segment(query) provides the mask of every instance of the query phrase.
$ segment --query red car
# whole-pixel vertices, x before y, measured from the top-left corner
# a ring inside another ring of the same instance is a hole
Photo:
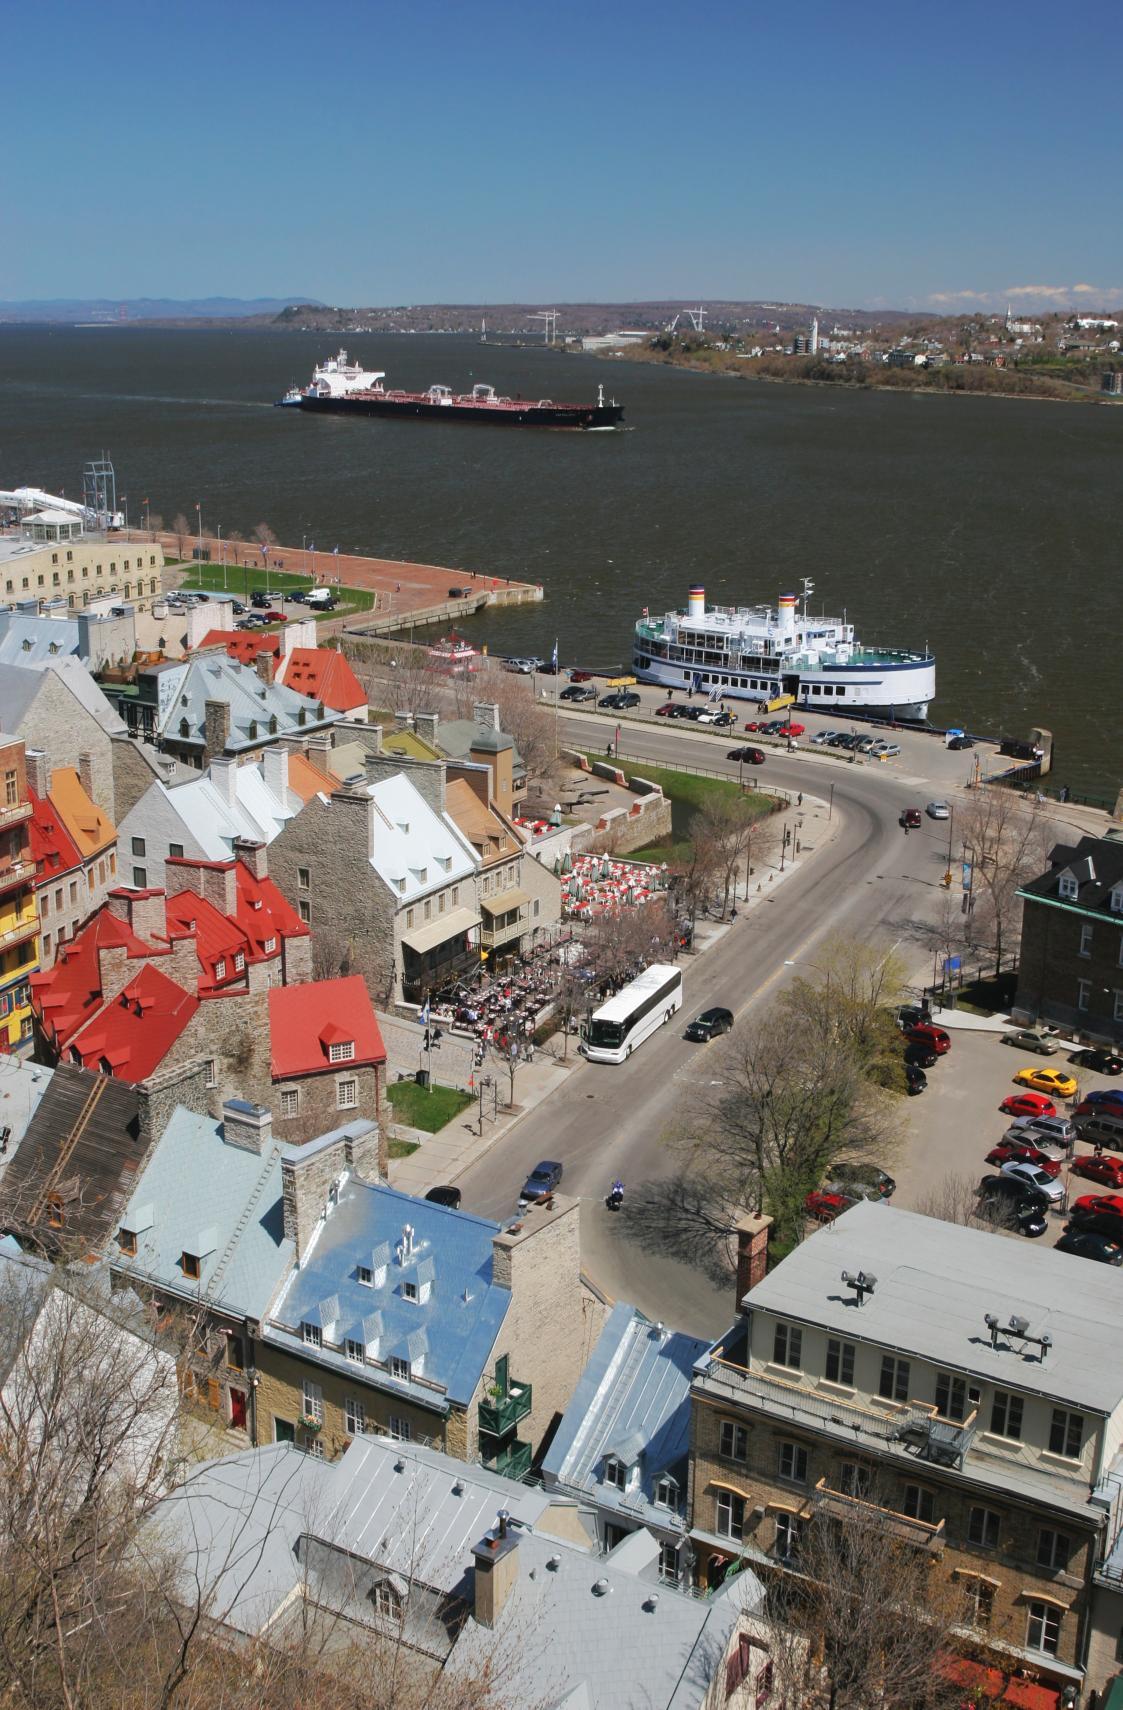
[[[581,669],[571,669],[569,673],[569,678],[572,683],[584,683],[592,680],[592,673]]]
[[[744,728],[747,732],[761,732],[766,726],[759,720],[746,721]]]
[[[949,1052],[951,1047],[951,1039],[946,1031],[932,1023],[920,1022],[906,1029],[906,1037],[914,1043],[926,1045],[938,1055],[943,1055]]]
[[[656,708],[656,716],[671,716],[680,710],[681,703],[676,703],[671,700]]]
[[[1073,1174],[1083,1176],[1113,1190],[1123,1190],[1123,1159],[1098,1156],[1090,1154],[1080,1154],[1073,1158],[1070,1168]]]
[[[1055,1104],[1046,1095],[1030,1091],[1022,1091],[1007,1096],[1001,1103],[999,1109],[1004,1113],[1014,1117],[1052,1117],[1057,1114]]]
[[[781,734],[796,737],[805,734],[805,727],[802,723],[796,722],[781,726]]]
[[[268,609],[262,615],[267,622],[273,622],[284,623],[287,621],[284,613],[274,609]]]
[[[1004,1140],[997,1143],[987,1155],[986,1160],[990,1165],[1001,1166],[1010,1162],[1026,1162],[1034,1165],[1053,1178],[1059,1176],[1062,1166],[1061,1161],[1040,1150],[1030,1142],[1019,1142]]]
[[[1117,1194],[1100,1195],[1090,1194],[1079,1197],[1069,1208],[1069,1215],[1077,1217],[1101,1214],[1117,1217],[1123,1221],[1123,1195]]]
[[[857,1202],[855,1198],[837,1191],[815,1190],[807,1194],[804,1203],[805,1213],[819,1222],[828,1223]]]

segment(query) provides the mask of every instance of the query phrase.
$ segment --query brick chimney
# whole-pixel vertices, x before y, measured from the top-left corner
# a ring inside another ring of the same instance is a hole
[[[506,1510],[500,1510],[496,1525],[480,1542],[473,1546],[474,1618],[479,1625],[491,1629],[496,1627],[518,1578],[518,1538],[510,1526],[510,1519]]]
[[[80,782],[84,790],[91,801],[95,800],[93,768],[94,762],[92,754],[88,752],[81,752],[78,757],[78,773]]]
[[[25,753],[27,782],[38,798],[42,800],[48,796],[50,790],[51,768],[47,755],[43,751],[28,748]]]
[[[237,897],[237,880],[235,863],[231,861],[200,866],[202,881],[202,895],[225,915],[232,917],[236,913]]]
[[[737,1239],[736,1308],[740,1313],[745,1311],[743,1304],[745,1295],[763,1279],[766,1272],[769,1231],[773,1221],[771,1216],[761,1213],[749,1213],[741,1216],[736,1223]]]
[[[274,656],[268,648],[264,648],[255,655],[254,664],[257,675],[264,684],[271,685],[274,681],[276,665]]]
[[[260,1155],[271,1142],[272,1134],[272,1115],[267,1108],[242,1099],[231,1099],[223,1103],[222,1110],[223,1139],[225,1144]]]
[[[110,911],[115,917],[126,922],[137,936],[150,945],[166,935],[166,896],[162,889],[139,890],[120,888],[110,893],[108,900]]]
[[[217,756],[210,759],[209,778],[226,805],[233,806],[237,798],[237,776],[238,764],[236,760],[228,757]]]
[[[138,971],[143,964],[139,959],[130,959],[125,946],[99,947],[97,951],[98,963],[98,984],[104,1000],[113,1001]]]
[[[228,701],[207,699],[205,703],[204,744],[204,760],[208,761],[224,753],[230,738],[231,710]]]
[[[287,749],[279,744],[264,749],[262,760],[264,781],[271,794],[284,804],[287,800],[289,785],[289,754]]]
[[[264,842],[241,838],[236,838],[233,843],[233,850],[235,858],[251,871],[256,879],[263,880],[268,876],[268,864],[267,847]],[[266,758],[271,751],[266,750]]]

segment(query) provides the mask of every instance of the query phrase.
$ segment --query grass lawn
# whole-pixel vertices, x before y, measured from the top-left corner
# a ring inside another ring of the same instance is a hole
[[[669,840],[631,852],[634,859],[664,862],[671,866],[685,864],[691,859],[690,820],[713,797],[744,797],[755,817],[762,817],[771,811],[773,798],[762,791],[751,788],[742,791],[736,780],[701,776],[637,762],[628,761],[621,768],[626,776],[637,775],[659,785],[672,805],[672,831]],[[608,757],[601,753],[587,752],[587,759],[605,761]]]
[[[456,1089],[433,1085],[428,1088],[419,1087],[413,1080],[402,1080],[389,1085],[387,1092],[396,1119],[406,1125],[431,1133],[436,1132],[472,1102],[471,1094]]]
[[[419,1143],[395,1138],[391,1138],[388,1143],[388,1156],[390,1160],[406,1158],[419,1149]]]
[[[226,591],[248,602],[248,596],[259,589],[282,593],[308,590],[312,585],[309,576],[271,570],[267,572],[260,566],[247,565],[193,564],[181,584],[184,589],[209,589]],[[334,612],[317,612],[314,607],[295,605],[288,607],[288,615],[296,617],[312,616],[319,620],[326,617],[342,615],[347,612],[371,610],[374,603],[374,591],[341,586],[333,590],[338,602]]]

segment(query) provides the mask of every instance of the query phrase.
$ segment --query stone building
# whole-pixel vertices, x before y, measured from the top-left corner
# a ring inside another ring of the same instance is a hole
[[[508,1228],[414,1198],[348,1170],[346,1130],[284,1155],[284,1218],[297,1260],[264,1315],[257,1349],[259,1440],[287,1440],[333,1459],[353,1437],[371,1429],[405,1440],[423,1438],[463,1460],[479,1460],[494,1470],[522,1477],[546,1431],[565,1408],[603,1321],[603,1308],[580,1282],[578,1203],[559,1198]]]
[[[287,734],[309,733],[332,725],[341,716],[323,703],[274,681],[272,658],[260,655],[258,670],[245,666],[221,653],[210,652],[140,670],[135,684],[122,691],[108,690],[131,735],[156,744],[189,765],[202,769],[215,757],[224,755],[243,759],[257,755]]]
[[[78,768],[51,768],[44,753],[33,749],[26,755],[33,812],[30,829],[33,858],[36,864],[36,890],[41,927],[39,969],[50,969],[62,944],[73,938],[80,927],[101,906],[117,883],[116,827],[92,797],[92,768],[89,755],[81,755]]]
[[[162,546],[152,542],[131,542],[115,536],[86,534],[71,516],[60,513],[60,521],[53,525],[31,516],[24,521],[21,535],[0,537],[0,604],[10,606],[29,601],[65,599],[69,607],[79,610],[105,595],[117,595],[145,610],[161,595],[164,558]]]
[[[386,1169],[383,1099],[387,1053],[367,989],[360,975],[270,988],[268,1002],[271,1086],[267,1089],[257,1081],[250,1088],[253,1097],[273,1110],[274,1133],[287,1144],[301,1143],[327,1132],[338,1123],[355,1117],[375,1120],[381,1135],[380,1173]]]
[[[306,798],[293,787],[293,768],[306,764],[290,753],[286,743],[267,748],[261,758],[243,763],[230,756],[215,757],[202,773],[194,772],[171,784],[149,777],[146,787],[119,822],[123,867],[137,885],[163,884],[165,861],[180,858],[211,860],[230,858],[241,843],[270,845],[289,820],[299,812]]]
[[[1118,1046],[1123,1043],[1123,840],[1085,836],[1074,846],[1058,845],[1051,851],[1049,871],[1028,883],[1019,892],[1023,907],[1015,1018],[1024,1023],[1043,1020],[1077,1032],[1090,1041]]]
[[[1023,1668],[1057,1690],[1103,1686],[1088,1670],[1097,1628],[1097,1580],[1119,1539],[1120,1446],[1123,1441],[1123,1375],[1117,1355],[1123,1312],[1123,1278],[1110,1269],[1003,1237],[863,1201],[800,1246],[743,1296],[739,1320],[695,1367],[689,1509],[698,1583],[716,1585],[736,1561],[797,1573],[807,1528],[877,1514],[891,1537],[909,1544],[931,1561],[934,1589],[946,1586],[960,1599],[963,1642],[1002,1669]]]
[[[77,658],[61,655],[27,665],[7,666],[0,672],[0,728],[23,740],[28,748],[43,751],[51,768],[80,768],[87,757],[90,796],[111,819],[116,820],[113,738],[124,733],[126,727]]]

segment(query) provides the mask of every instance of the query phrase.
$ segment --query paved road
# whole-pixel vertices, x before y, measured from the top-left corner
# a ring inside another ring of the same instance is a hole
[[[565,1165],[564,1189],[582,1196],[582,1245],[586,1270],[607,1292],[696,1335],[719,1334],[735,1310],[732,1279],[716,1279],[703,1259],[689,1267],[651,1245],[626,1238],[627,1207],[619,1219],[605,1209],[602,1199],[614,1175],[634,1185],[671,1175],[675,1161],[663,1140],[688,1111],[698,1089],[718,1077],[721,1046],[688,1045],[675,1026],[653,1037],[629,1062],[618,1066],[579,1064],[555,1096],[536,1110],[460,1180],[466,1208],[498,1218],[510,1215],[520,1184],[539,1157],[556,1157]],[[947,853],[947,830],[934,822],[905,837],[896,821],[901,806],[917,801],[917,790],[882,769],[809,767],[804,760],[770,755],[764,777],[808,795],[834,781],[833,818],[805,801],[803,838],[814,852],[770,900],[738,920],[718,945],[685,967],[685,1018],[710,1002],[733,1008],[739,1030],[749,1027],[792,973],[785,961],[812,962],[821,943],[835,932],[889,946],[899,939],[907,961],[923,966],[927,956],[909,925],[932,916],[938,905]],[[704,765],[736,775],[736,765],[724,762],[725,749],[675,727],[629,728],[628,751],[658,762]],[[562,720],[565,740],[588,742],[615,725],[609,718]]]

